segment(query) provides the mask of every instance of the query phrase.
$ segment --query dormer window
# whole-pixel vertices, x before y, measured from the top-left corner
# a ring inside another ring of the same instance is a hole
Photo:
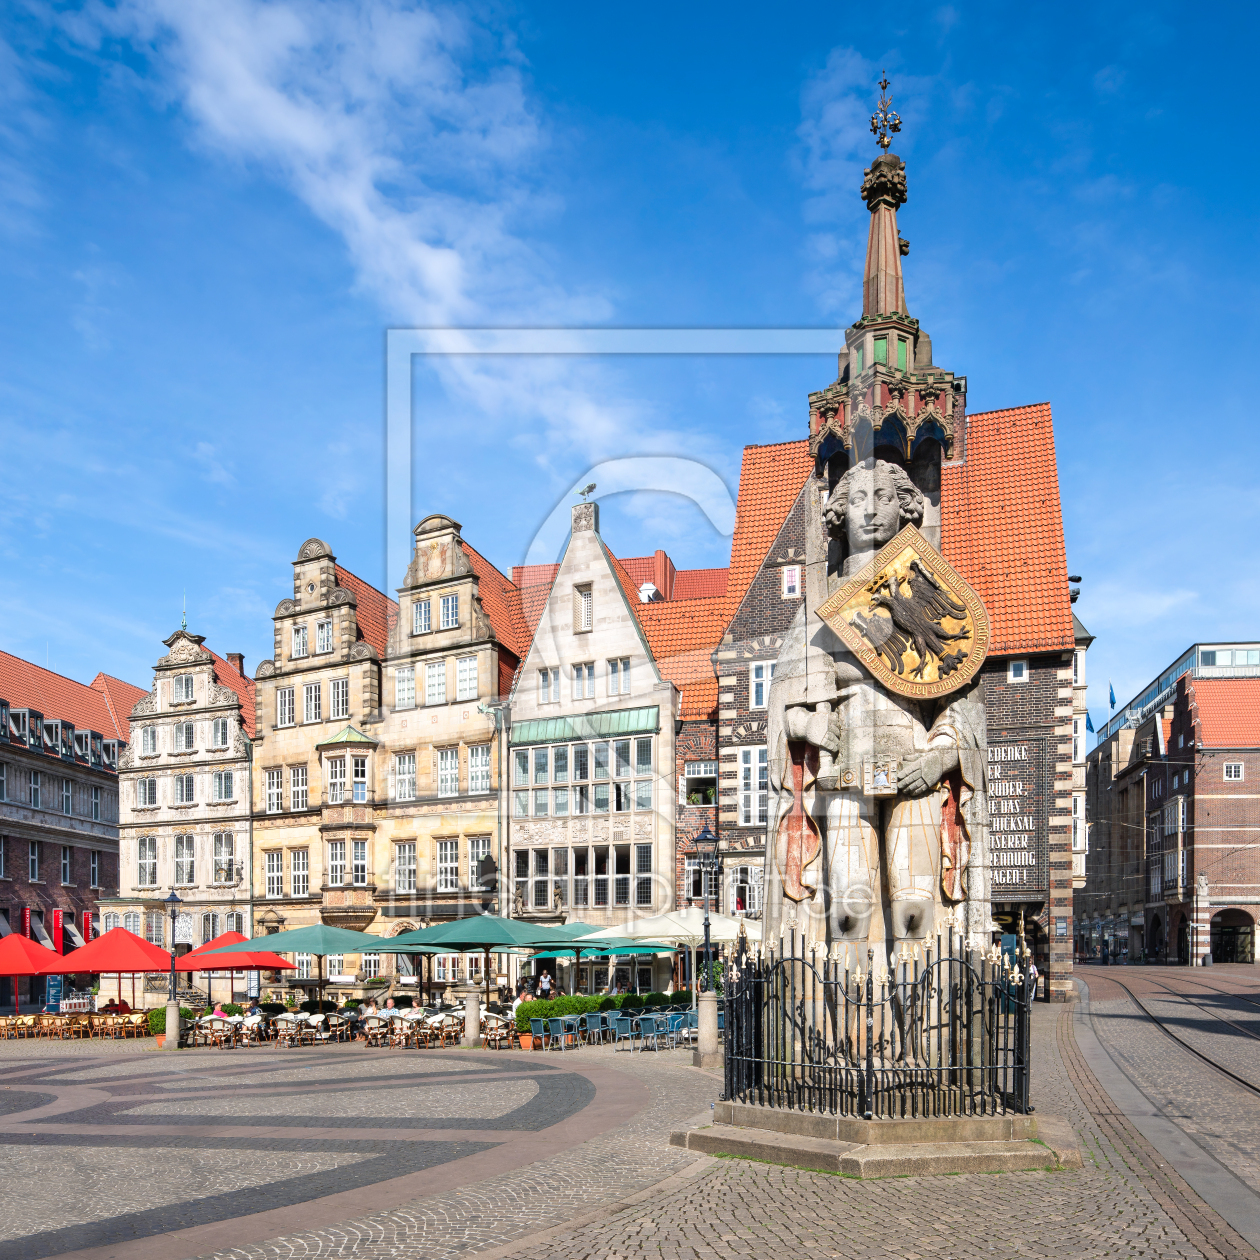
[[[292,641],[291,658],[303,658],[309,655],[308,643],[308,631],[306,625],[292,627]]]
[[[427,634],[431,632],[431,600],[417,601],[413,606],[413,634]]]
[[[192,674],[173,676],[171,683],[171,699],[173,703],[191,702],[194,698],[194,679]]]
[[[440,606],[441,618],[440,628],[444,630],[458,628],[459,624],[459,594],[441,596]]]
[[[333,651],[333,622],[329,620],[316,623],[316,653],[329,653]]]

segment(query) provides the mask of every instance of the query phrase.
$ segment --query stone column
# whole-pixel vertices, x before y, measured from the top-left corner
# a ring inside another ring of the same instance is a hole
[[[462,1044],[466,1047],[475,1047],[479,1044],[480,1036],[480,997],[479,990],[475,987],[469,987],[464,996],[464,1036]]]
[[[178,1000],[172,1003],[168,1001],[166,1008],[166,1031],[163,1050],[177,1050],[179,1046],[180,1020],[180,1007]]]
[[[693,1065],[704,1068],[721,1068],[723,1060],[718,1041],[718,995],[712,991],[706,991],[698,996],[698,1038],[697,1049],[693,1056]]]

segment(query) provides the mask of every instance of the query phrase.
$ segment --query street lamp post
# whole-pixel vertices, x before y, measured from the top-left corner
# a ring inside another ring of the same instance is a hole
[[[169,909],[171,924],[171,966],[169,981],[164,1049],[177,1050],[179,1046],[180,1020],[175,965],[175,938],[178,909],[182,902],[172,887],[170,895],[163,902]]]
[[[716,880],[720,865],[718,854],[718,838],[706,822],[700,834],[695,838],[694,845],[698,853],[700,861],[704,899],[704,944],[707,985],[707,991],[714,991],[713,967],[710,934],[709,901],[710,883]]]

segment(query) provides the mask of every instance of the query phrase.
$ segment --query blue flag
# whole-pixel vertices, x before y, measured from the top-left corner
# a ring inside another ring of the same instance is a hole
[[[1116,706],[1116,699],[1114,689],[1114,685],[1111,684],[1109,679],[1110,706],[1113,711]]]
[[[1087,710],[1086,721],[1086,730],[1091,733],[1096,732],[1092,722],[1092,717]]]

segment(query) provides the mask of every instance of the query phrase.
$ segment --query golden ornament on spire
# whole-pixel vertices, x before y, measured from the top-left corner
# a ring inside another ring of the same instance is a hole
[[[882,76],[879,85],[881,92],[876,111],[871,116],[871,133],[876,136],[877,143],[886,154],[891,144],[890,135],[901,131],[901,121],[899,115],[891,109],[892,101],[887,95],[887,89],[890,85],[885,72],[881,72]]]

